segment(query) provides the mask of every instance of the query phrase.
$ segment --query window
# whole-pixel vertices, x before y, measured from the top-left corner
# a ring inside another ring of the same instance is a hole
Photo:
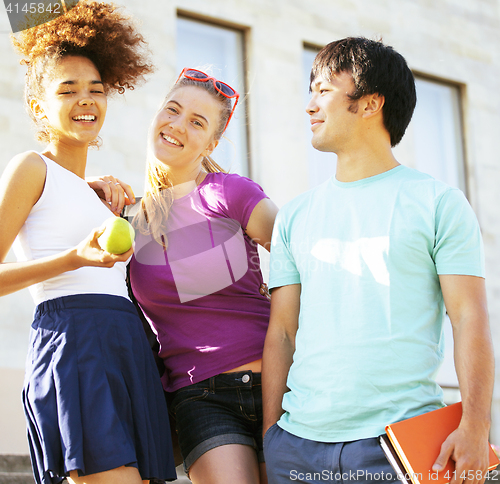
[[[462,190],[466,192],[466,184],[460,102],[460,90],[457,85],[434,81],[420,77],[416,77],[417,103],[412,120],[402,141],[395,149],[395,156],[400,162],[408,165]]]
[[[304,103],[303,107],[304,113],[304,123],[305,127],[307,144],[309,183],[310,188],[317,186],[335,174],[337,156],[333,153],[321,152],[312,147],[311,141],[312,135],[309,117],[305,111],[305,108],[310,99],[310,74],[312,65],[315,57],[319,49],[305,47],[303,51],[303,69]]]
[[[234,115],[223,138],[213,153],[213,159],[225,169],[248,177],[248,157],[246,121],[245,88],[245,77],[243,55],[243,32],[240,31],[182,17],[178,17],[177,22],[177,71],[179,72],[185,67],[198,68],[229,84],[240,93],[240,99]]]
[[[456,85],[449,83],[434,81],[421,77],[416,77],[417,105],[411,122],[401,142],[394,150],[395,157],[402,163],[417,169],[466,192],[466,182],[460,102],[460,88]],[[305,123],[308,146],[309,180],[310,187],[316,186],[334,174],[336,165],[336,155],[331,153],[323,153],[314,149],[310,143],[311,135],[309,120],[305,115]],[[310,71],[317,49],[305,47],[303,52],[304,100],[308,103],[309,97]]]

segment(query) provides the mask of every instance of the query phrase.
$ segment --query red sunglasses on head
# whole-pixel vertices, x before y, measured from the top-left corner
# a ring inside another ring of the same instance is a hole
[[[227,84],[219,80],[214,77],[210,76],[203,72],[196,69],[188,68],[184,68],[177,79],[176,84],[183,77],[195,81],[203,82],[212,81],[213,84],[216,90],[225,97],[229,99],[235,98],[235,101],[232,110],[224,128],[223,132],[225,131],[232,117],[237,104],[239,99],[239,95],[237,91]]]

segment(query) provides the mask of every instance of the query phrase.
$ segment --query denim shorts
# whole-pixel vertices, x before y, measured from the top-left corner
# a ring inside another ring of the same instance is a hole
[[[262,407],[261,374],[248,371],[224,373],[180,389],[167,395],[169,410],[175,420],[179,443],[184,462],[184,467],[187,472],[192,464],[204,453],[218,446],[230,444],[238,444],[249,445],[255,449],[259,462],[264,462],[262,438]]]

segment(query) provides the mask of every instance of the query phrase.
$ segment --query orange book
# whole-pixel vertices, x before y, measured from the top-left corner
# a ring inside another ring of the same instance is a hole
[[[442,444],[448,436],[452,432],[458,427],[462,414],[462,403],[458,403],[386,426],[386,435],[380,437],[380,443],[388,459],[403,482],[417,484],[444,484],[449,482],[453,477],[455,466],[454,462],[450,459],[443,471],[438,473],[432,470],[432,466],[437,458]],[[490,445],[490,461],[489,470],[494,469],[500,462]]]

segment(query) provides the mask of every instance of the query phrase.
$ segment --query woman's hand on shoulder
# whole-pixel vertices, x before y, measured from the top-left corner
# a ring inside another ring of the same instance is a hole
[[[263,282],[262,282],[259,289],[260,294],[267,298],[269,300],[271,300],[271,297],[267,283]]]
[[[106,176],[92,177],[87,177],[86,180],[88,184],[96,193],[109,207],[111,211],[117,215],[119,215],[125,205],[135,204],[135,196],[131,186],[116,178],[110,175],[104,175]]]

